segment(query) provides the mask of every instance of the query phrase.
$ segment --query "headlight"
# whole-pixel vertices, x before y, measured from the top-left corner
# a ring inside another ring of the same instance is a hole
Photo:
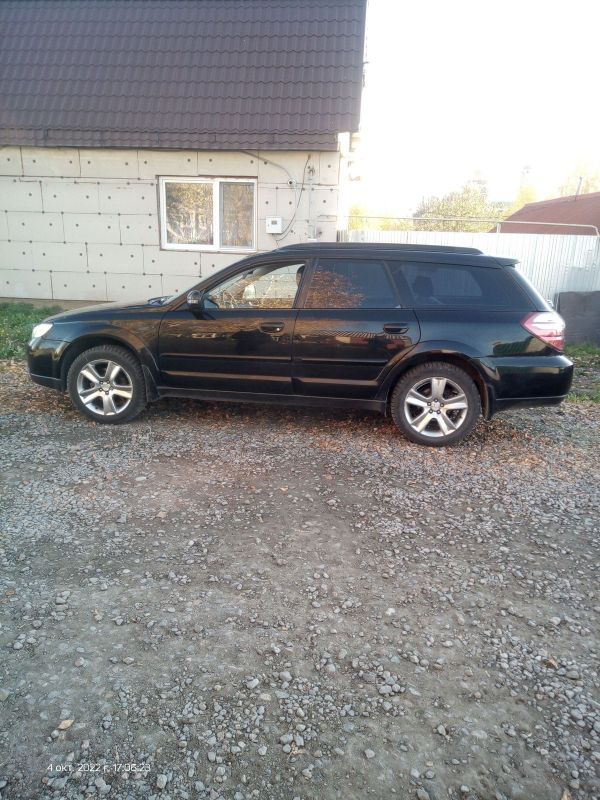
[[[52,323],[43,322],[33,327],[32,334],[32,339],[40,338],[44,336],[45,334],[49,332],[52,327]]]

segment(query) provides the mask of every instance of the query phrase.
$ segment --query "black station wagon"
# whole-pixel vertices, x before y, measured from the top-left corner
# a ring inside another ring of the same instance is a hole
[[[69,393],[76,408],[96,422],[119,423],[134,419],[149,402],[163,397],[191,397],[212,400],[265,402],[370,409],[390,414],[398,427],[414,442],[435,446],[454,444],[471,432],[480,414],[488,420],[497,412],[513,406],[557,405],[565,398],[572,380],[573,364],[563,355],[564,321],[515,268],[514,259],[486,256],[476,249],[392,244],[309,244],[284,247],[270,253],[255,255],[206,278],[185,294],[140,302],[97,305],[55,315],[35,327],[29,347],[29,371],[34,382]]]

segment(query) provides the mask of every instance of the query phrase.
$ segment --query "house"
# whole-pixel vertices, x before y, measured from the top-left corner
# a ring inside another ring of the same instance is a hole
[[[301,241],[335,240],[338,188],[348,136],[358,128],[362,83],[366,0],[44,0],[4,0],[0,5],[0,296],[84,300],[130,299],[178,292],[247,254]]]
[[[528,203],[502,223],[501,228],[502,233],[531,233],[597,236],[600,229],[600,192],[554,198],[538,202]],[[552,225],[538,223],[553,223]]]

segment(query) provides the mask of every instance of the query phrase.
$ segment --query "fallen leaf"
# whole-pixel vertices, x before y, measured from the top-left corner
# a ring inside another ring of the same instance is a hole
[[[70,719],[66,719],[68,720],[62,720],[58,726],[58,730],[66,730],[71,727],[72,723],[73,724],[74,720]]]

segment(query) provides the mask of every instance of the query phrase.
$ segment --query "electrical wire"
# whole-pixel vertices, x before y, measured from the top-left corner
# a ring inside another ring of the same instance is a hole
[[[302,182],[293,215],[290,221],[282,233],[282,235],[278,238],[274,236],[277,247],[279,247],[279,243],[286,238],[296,218],[301,198],[305,188],[306,170],[312,155],[309,153],[303,169]]]
[[[246,150],[241,151],[255,158],[260,159],[275,166],[285,172],[288,177],[289,184],[293,186],[296,200],[296,204],[294,210],[293,215],[289,223],[284,230],[279,238],[272,234],[278,249],[279,243],[286,238],[296,218],[297,213],[302,195],[305,189],[306,170],[312,155],[310,152],[304,166],[302,177],[302,182],[299,195],[297,192],[296,183],[291,174],[285,166],[277,162],[271,160],[259,154]]]

